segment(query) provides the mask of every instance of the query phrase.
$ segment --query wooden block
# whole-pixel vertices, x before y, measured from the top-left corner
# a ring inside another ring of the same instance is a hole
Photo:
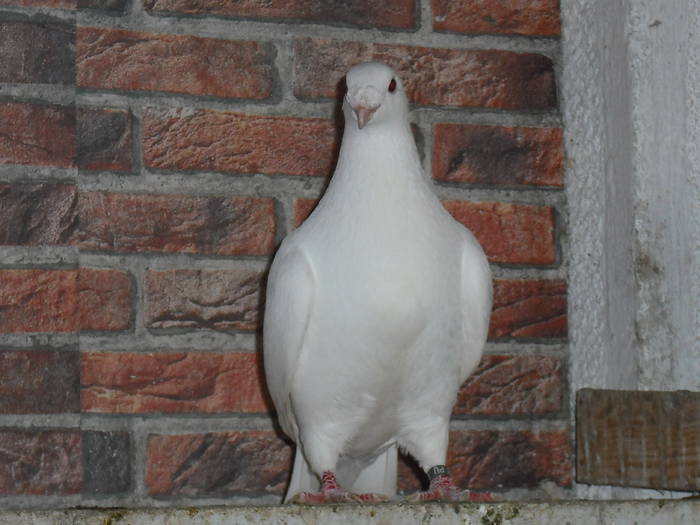
[[[667,392],[653,391],[629,391],[582,389],[577,394],[577,418],[576,431],[577,441],[576,480],[580,483],[614,485],[660,489],[692,491],[700,490],[700,392],[682,391]]]

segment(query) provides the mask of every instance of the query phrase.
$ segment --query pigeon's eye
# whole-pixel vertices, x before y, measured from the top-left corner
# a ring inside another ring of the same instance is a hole
[[[396,80],[392,78],[392,79],[389,84],[388,89],[389,92],[392,93],[396,90],[397,85]]]

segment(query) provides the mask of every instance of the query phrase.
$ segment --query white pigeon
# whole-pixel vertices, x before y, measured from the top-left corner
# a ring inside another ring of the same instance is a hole
[[[347,93],[343,102],[345,128],[337,166],[326,193],[308,219],[283,240],[269,273],[264,321],[264,361],[268,388],[275,405],[281,427],[297,443],[293,472],[285,501],[316,503],[351,501],[373,502],[396,496],[397,447],[410,453],[429,476],[430,489],[417,495],[414,500],[458,499],[461,495],[445,467],[450,416],[459,387],[478,364],[487,335],[492,296],[490,271],[484,252],[470,231],[454,220],[439,202],[423,172],[408,120],[408,103],[405,88],[394,70],[382,63],[370,62],[353,66],[346,75]]]

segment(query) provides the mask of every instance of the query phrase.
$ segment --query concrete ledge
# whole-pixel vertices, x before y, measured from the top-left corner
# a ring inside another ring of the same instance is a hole
[[[568,525],[657,525],[662,524],[695,525],[700,515],[700,498],[680,500],[607,501],[546,502],[530,503],[480,503],[411,505],[407,504],[302,506],[259,506],[140,509],[94,509],[23,511],[0,511],[0,525],[231,525],[282,524],[301,525],[305,524],[324,525],[359,524],[367,523],[387,525],[530,525]]]

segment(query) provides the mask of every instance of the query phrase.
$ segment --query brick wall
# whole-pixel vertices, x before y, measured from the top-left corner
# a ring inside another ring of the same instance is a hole
[[[260,368],[261,290],[269,260],[280,240],[310,212],[332,170],[339,141],[338,84],[347,67],[360,60],[379,59],[396,66],[407,83],[422,160],[449,212],[475,232],[493,264],[496,302],[484,361],[462,389],[455,409],[449,460],[460,485],[505,498],[529,498],[551,493],[566,497],[572,476],[567,383],[566,268],[567,256],[561,119],[558,111],[559,19],[558,0],[512,1],[403,0],[394,2],[226,2],[198,0],[0,0],[0,501],[7,506],[144,505],[274,502],[285,492],[292,450],[276,429]],[[419,485],[410,461],[400,467],[400,488],[413,491]]]

